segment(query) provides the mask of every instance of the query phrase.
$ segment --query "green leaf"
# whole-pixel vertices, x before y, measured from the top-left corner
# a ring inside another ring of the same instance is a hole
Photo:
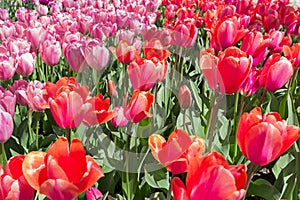
[[[148,166],[147,166],[145,167],[145,177],[146,181],[151,187],[156,188],[169,190],[170,185],[169,178],[169,173],[163,168],[159,170],[155,171],[151,171],[150,169],[147,170],[147,167],[149,168],[149,164]]]
[[[271,183],[264,179],[258,179],[255,181],[250,183],[250,186],[247,193],[247,196],[253,195],[261,197],[265,199],[271,200],[275,200],[280,199],[280,193],[276,188],[276,187],[271,184]]]

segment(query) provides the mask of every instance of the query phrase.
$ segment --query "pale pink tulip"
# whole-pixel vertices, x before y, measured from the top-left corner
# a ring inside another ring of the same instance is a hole
[[[41,43],[40,48],[40,52],[42,59],[47,65],[52,66],[53,66],[59,63],[61,55],[61,46],[59,42],[55,40],[51,39],[53,40],[46,40]]]
[[[13,77],[15,73],[16,69],[14,63],[15,62],[14,58],[6,56],[0,56],[0,80],[7,80]]]
[[[16,72],[21,75],[24,76],[28,76],[33,73],[33,72],[35,68],[36,62],[36,55],[35,53],[31,53],[27,52],[29,53],[24,53],[20,56],[16,57],[16,62],[15,64],[16,68]]]
[[[113,109],[113,110],[116,114],[116,115],[111,121],[112,125],[116,127],[123,127],[127,125],[128,124],[128,120],[125,116],[124,111],[124,107],[120,106],[118,106]]]

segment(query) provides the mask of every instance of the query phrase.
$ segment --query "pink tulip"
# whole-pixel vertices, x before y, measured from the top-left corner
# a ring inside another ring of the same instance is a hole
[[[182,85],[179,90],[178,97],[178,101],[181,108],[186,109],[190,107],[192,102],[192,100],[191,93],[189,89],[186,85]]]
[[[217,23],[212,31],[211,43],[211,47],[221,51],[222,48],[226,48],[232,46],[238,42],[238,41],[244,37],[247,32],[241,24],[240,19],[234,16],[235,17],[227,17]]]
[[[21,54],[30,52],[30,48],[31,46],[30,41],[29,43],[26,39],[18,38],[12,38],[14,39],[9,39],[3,43],[7,48],[11,55],[19,55]]]
[[[149,113],[149,110],[154,100],[154,95],[148,92],[138,91],[140,90],[135,90],[128,105],[125,109],[125,114],[126,118],[130,120],[134,123],[137,123],[144,119],[148,117],[151,117],[152,115],[153,114]]]
[[[14,127],[13,119],[11,114],[1,109],[0,110],[0,118],[1,122],[0,129],[0,143],[4,143],[5,142],[11,137]]]
[[[239,90],[242,95],[248,96],[252,95],[261,88],[261,85],[259,83],[259,78],[261,74],[261,68],[257,69],[254,67],[252,67],[248,76],[245,81],[241,86]]]
[[[0,20],[3,20],[4,21],[8,19],[9,17],[9,13],[7,9],[1,8],[0,9]]]
[[[117,92],[116,87],[113,81],[112,80],[108,80],[108,84],[107,82],[108,86],[108,92],[110,96],[117,96]]]
[[[46,30],[41,26],[37,27],[28,28],[26,31],[27,40],[30,42],[31,42],[32,47],[35,49],[39,48],[40,46],[40,44],[44,37],[46,33]]]
[[[71,69],[75,72],[83,72],[88,65],[85,59],[84,54],[86,47],[84,43],[85,42],[81,42],[77,41],[77,42],[70,43],[66,48],[64,53],[66,54],[64,55]]]
[[[12,117],[14,117],[16,102],[16,97],[12,92],[8,90],[4,90],[2,86],[0,86],[0,109],[4,111],[9,113]]]
[[[285,57],[289,60],[290,60],[294,67],[300,67],[300,43],[296,43],[291,47],[287,46],[283,46],[283,50]]]
[[[42,16],[49,14],[48,13],[48,7],[44,5],[38,5],[37,8],[38,13]]]
[[[245,187],[247,178],[246,169],[246,165],[242,164],[235,166],[229,165],[223,156],[220,153],[214,152],[205,155],[199,159],[195,159],[188,170],[186,180],[186,185],[182,182],[180,178],[178,177],[173,178],[171,182],[172,189],[174,196],[174,200],[195,200],[200,198],[204,200],[222,200],[226,199],[235,200],[239,200],[246,194]]]
[[[13,23],[10,21],[5,21],[4,23],[0,24],[0,39],[3,40],[11,37],[15,35],[16,30],[15,29],[14,23]]]
[[[114,127],[123,127],[127,125],[128,124],[128,120],[125,116],[124,112],[124,108],[122,106],[118,106],[113,109],[113,110],[116,114],[116,115],[111,121],[111,122]]]
[[[175,44],[179,46],[188,47],[189,47],[193,46],[196,40],[197,36],[198,30],[194,23],[192,22],[185,22],[187,23],[177,22],[179,23],[175,24],[173,31],[174,35],[173,39]]]
[[[275,91],[283,86],[290,79],[293,74],[294,70],[292,65],[290,61],[286,58],[281,56],[277,53],[271,55],[266,62],[263,67],[259,81],[260,85],[266,89],[268,91]]]
[[[99,70],[100,70],[107,66],[108,63],[110,58],[110,52],[104,45],[99,43],[100,42],[91,42],[87,44],[87,47],[85,51],[85,59],[87,64],[94,69]]]
[[[132,62],[129,66],[128,69],[128,73],[131,84],[134,89],[138,89],[143,91],[147,91],[151,89],[156,82],[158,82],[159,78],[160,78],[163,71],[164,70],[162,65],[157,65],[151,60],[141,58],[137,58],[136,61]]]
[[[266,165],[273,161],[280,156],[292,146],[294,142],[296,142],[300,136],[300,128],[295,126],[289,126],[286,121],[282,120],[279,114],[275,112],[267,113],[263,115],[260,108],[256,107],[248,113],[244,113],[241,117],[238,128],[237,135],[237,141],[241,151],[245,157],[246,157],[252,162],[257,165],[262,166]]]
[[[268,48],[269,48],[271,52],[277,53],[281,53],[284,45],[290,46],[292,43],[291,37],[289,36],[285,36],[285,33],[281,31],[278,31],[272,30],[264,37],[269,37],[270,39],[269,45]]]
[[[61,46],[59,42],[55,40],[51,39],[53,40],[46,40],[41,43],[40,48],[39,48],[42,59],[47,65],[52,66],[53,66],[59,63],[61,55]]]
[[[36,55],[35,53],[31,53],[27,52],[29,53],[24,53],[16,58],[16,72],[21,75],[24,76],[28,76],[33,73],[34,69],[35,69],[36,61]]]
[[[253,30],[248,33],[245,36],[242,41],[241,50],[245,52],[253,57],[253,64],[254,68],[256,66],[264,60],[268,53],[268,47],[270,40],[269,38],[264,39],[264,38],[261,32],[254,30]]]
[[[7,80],[13,77],[15,73],[16,69],[14,63],[14,58],[6,56],[0,56],[0,80]]]
[[[28,82],[22,79],[18,80],[15,80],[12,86],[8,86],[8,88],[12,93],[16,95],[16,102],[19,104],[24,106],[27,105],[27,98],[26,94],[24,97],[22,94],[23,93],[25,94],[27,90]],[[22,91],[24,92],[21,92]]]
[[[86,192],[86,196],[87,200],[97,200],[103,197],[103,195],[100,190],[94,187],[89,188]]]

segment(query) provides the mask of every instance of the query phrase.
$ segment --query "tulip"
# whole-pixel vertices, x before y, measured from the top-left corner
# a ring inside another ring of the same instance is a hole
[[[154,38],[149,41],[145,41],[144,48],[144,50],[145,58],[150,59],[154,57],[161,61],[167,58],[171,53],[165,48],[163,46],[160,40]]]
[[[59,63],[61,55],[61,46],[59,42],[54,39],[48,39],[44,41],[43,41],[40,46],[40,52],[42,59],[46,65],[53,66]]]
[[[127,41],[123,40],[121,40],[118,45],[117,49],[110,47],[110,49],[115,56],[116,56],[119,61],[125,64],[129,64],[130,62],[134,60],[135,56],[137,55],[139,51],[135,48],[135,46],[130,45]]]
[[[171,182],[172,189],[174,196],[174,200],[192,200],[199,199],[199,197],[204,200],[225,200],[223,199],[237,200],[241,199],[246,193],[244,188],[246,184],[247,177],[246,172],[246,165],[242,164],[235,166],[229,165],[225,159],[221,154],[217,152],[205,154],[202,158],[194,161],[193,165],[188,169],[186,180],[186,185],[182,182],[180,178],[178,177],[173,178]]]
[[[291,47],[287,46],[283,46],[283,51],[286,58],[292,63],[294,67],[300,67],[300,43],[296,43]]]
[[[261,88],[261,85],[259,83],[259,79],[261,72],[261,68],[257,69],[253,67],[250,72],[248,77],[246,78],[245,82],[241,85],[240,90],[239,88],[241,94],[245,96],[249,96],[252,95]]]
[[[0,118],[1,122],[0,129],[0,143],[4,143],[5,142],[11,137],[13,130],[14,126],[13,119],[11,114],[1,109],[0,110]]]
[[[215,52],[211,50],[200,52],[200,67],[205,77],[208,81],[209,87],[214,90],[218,88],[221,93],[230,94],[236,92],[246,79],[249,73],[252,66],[252,57],[247,55],[247,54],[236,47],[229,47],[223,52],[219,52],[218,58],[212,54]]]
[[[137,58],[136,61],[133,62],[129,65],[128,70],[128,75],[133,88],[138,89],[143,91],[147,91],[151,89],[156,82],[158,82],[161,77],[164,70],[163,65],[157,64],[156,64],[151,60],[141,58]]]
[[[270,40],[268,48],[269,48],[271,52],[276,53],[281,53],[284,45],[290,46],[292,43],[291,37],[288,35],[289,36],[285,36],[285,33],[281,31],[270,30],[265,36],[270,38]]]
[[[174,38],[174,43],[179,46],[185,47],[185,48],[193,46],[196,40],[197,36],[198,30],[194,23],[192,22],[188,22],[182,23],[181,21],[177,21],[179,22],[174,26],[173,32],[174,30],[174,35],[173,40]]]
[[[226,48],[234,45],[235,44],[244,37],[247,32],[242,25],[240,21],[237,17],[233,16],[235,17],[227,17],[217,23],[212,31],[211,42],[211,47],[221,51],[222,48]]]
[[[7,80],[13,77],[15,73],[16,69],[14,63],[15,62],[14,58],[6,56],[0,56],[0,80]]]
[[[256,66],[264,60],[268,53],[268,47],[270,40],[269,38],[263,38],[263,36],[261,32],[254,30],[253,30],[248,33],[245,36],[242,41],[241,50],[245,52],[253,57],[253,66]]]
[[[28,28],[26,31],[26,36],[28,41],[31,42],[32,47],[35,49],[39,48],[40,46],[40,44],[44,37],[46,33],[45,27],[44,29],[42,26],[38,26],[40,27],[36,27]]]
[[[108,111],[110,104],[110,99],[108,98],[104,99],[103,95],[99,94],[97,96],[89,98],[86,102],[91,104],[92,106],[91,110],[88,111],[83,121],[88,126],[100,124],[110,121],[115,115],[116,114],[112,111]]]
[[[190,107],[191,105],[192,100],[191,93],[189,89],[186,85],[182,85],[179,90],[178,97],[178,101],[181,108],[186,109]]]
[[[21,75],[24,76],[28,76],[33,73],[34,69],[35,69],[36,61],[36,55],[35,53],[31,53],[27,52],[28,53],[23,53],[22,55],[17,57],[16,60],[16,65],[15,63],[16,68],[16,72]]]
[[[7,200],[11,199],[18,200],[30,200],[34,199],[34,190],[28,183],[24,177],[22,170],[22,164],[25,157],[24,155],[19,155],[13,157],[9,159],[4,170],[3,174],[1,174],[1,169],[0,172],[0,199]]]
[[[92,106],[90,102],[86,102],[89,95],[89,88],[86,86],[80,86],[80,84],[76,82],[75,78],[61,78],[56,84],[50,83],[52,82],[47,82],[45,88],[44,98],[49,104],[50,110],[58,126],[62,128],[75,128],[79,126],[84,119],[87,113],[91,110]]]
[[[27,89],[28,83],[28,82],[22,79],[19,80],[15,80],[12,86],[8,86],[9,91],[11,91],[16,97],[16,102],[21,105],[27,105],[27,99],[22,96],[22,92],[20,91],[24,91],[25,94]]]
[[[281,56],[277,53],[271,55],[266,62],[263,67],[259,81],[260,85],[266,89],[268,91],[275,91],[283,86],[290,79],[293,74],[294,70],[292,65],[290,61],[286,58]]]
[[[103,193],[102,195],[101,191],[94,187],[92,187],[88,189],[86,193],[86,196],[87,200],[97,200],[103,197]]]
[[[293,126],[288,126],[286,121],[282,120],[279,114],[275,112],[265,113],[263,116],[259,107],[255,107],[250,113],[244,113],[241,118],[238,126],[237,137],[237,141],[241,151],[245,157],[246,157],[253,163],[257,165],[262,166],[266,165],[273,161],[281,155],[290,148],[295,141],[300,137],[300,131],[299,127]]]
[[[6,21],[5,20],[9,19],[9,13],[7,9],[1,8],[0,9],[0,20]]]
[[[108,84],[107,82],[108,86],[108,91],[109,95],[113,97],[113,96],[117,96],[117,92],[116,87],[113,81],[112,80],[108,80]]]
[[[82,42],[72,42],[74,43],[70,43],[65,49],[65,57],[68,62],[69,65],[74,72],[83,72],[88,65],[85,59],[84,53],[86,49],[86,47],[84,43]]]
[[[25,177],[30,186],[51,199],[62,200],[70,200],[76,198],[81,193],[85,191],[93,185],[100,178],[104,176],[102,170],[93,159],[92,157],[86,155],[83,145],[80,140],[76,138],[72,140],[70,147],[66,138],[59,138],[49,149],[47,153],[35,151],[30,152],[25,158],[22,166],[22,170]]]
[[[2,86],[0,86],[0,109],[1,109],[6,112],[7,112],[13,117],[14,117],[16,102],[16,97],[12,92],[8,90],[4,90]]]
[[[140,90],[135,90],[128,105],[125,109],[125,114],[126,118],[130,120],[134,123],[137,123],[146,118],[152,116],[152,114],[148,112],[154,100],[154,95],[148,92],[138,91]]]
[[[90,42],[92,43],[88,43],[85,53],[85,59],[88,65],[94,69],[99,70],[103,69],[108,64],[110,57],[110,53],[108,49],[102,44],[98,43],[100,42],[93,43],[95,42]]]
[[[204,140],[199,137],[195,136],[191,137],[183,130],[178,129],[173,131],[169,137],[167,142],[161,135],[155,134],[151,135],[148,140],[148,143],[154,158],[167,168],[167,170],[175,174],[185,173],[188,169],[190,162],[195,159],[199,159],[201,154],[204,150],[205,145]]]
[[[123,127],[127,125],[128,121],[128,120],[125,116],[124,111],[124,107],[120,106],[118,106],[113,109],[113,111],[117,114],[114,117],[111,121],[111,122],[114,127]]]

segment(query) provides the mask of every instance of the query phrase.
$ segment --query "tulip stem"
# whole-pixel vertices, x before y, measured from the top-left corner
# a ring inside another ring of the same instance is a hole
[[[71,128],[66,128],[65,131],[65,135],[70,145],[71,143]]]
[[[211,152],[212,150],[212,143],[214,138],[214,134],[215,126],[217,121],[218,115],[218,111],[221,104],[222,99],[222,95],[221,95],[217,92],[215,92],[216,97],[213,99],[218,101],[217,102],[216,106],[214,101],[211,108],[211,114],[212,118],[210,117],[212,119],[208,119],[211,121],[210,124],[210,125],[207,130],[208,130],[208,135],[207,133],[208,141],[208,152]]]
[[[247,173],[247,177],[246,188],[245,186],[246,193],[247,193],[250,183],[255,171],[256,171],[257,167],[258,166],[252,163],[251,162]],[[243,199],[247,198],[246,197],[246,195],[245,195]]]
[[[38,138],[39,134],[38,135],[39,131],[39,119],[36,123],[36,147],[38,151],[39,147],[39,136]]]
[[[5,147],[4,143],[0,143],[1,146],[0,151],[1,161],[0,159],[1,163],[0,164],[2,164],[2,168],[4,169],[5,165],[6,165],[7,159],[5,151]]]
[[[172,187],[171,182],[174,177],[175,177],[173,173],[171,173],[172,175],[171,174],[171,179],[169,189],[167,195],[167,200],[170,200],[171,198]]]
[[[28,116],[28,125],[29,139],[29,145],[31,145],[33,141],[32,129],[31,124],[32,126],[32,110],[30,109],[28,109],[28,114],[27,112]]]
[[[186,114],[186,109],[184,109],[183,112],[183,129],[187,128],[186,127],[185,123],[187,122],[185,122]]]
[[[262,95],[258,104],[258,107],[260,107],[266,95],[267,91],[268,90],[264,90]]]

